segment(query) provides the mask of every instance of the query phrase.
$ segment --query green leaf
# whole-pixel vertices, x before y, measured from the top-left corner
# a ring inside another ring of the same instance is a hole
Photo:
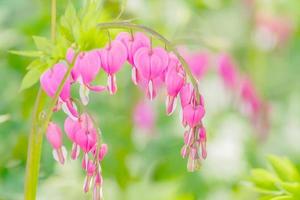
[[[39,79],[45,68],[43,67],[45,66],[40,66],[38,67],[32,67],[26,74],[23,79],[20,87],[20,91],[22,91],[29,88],[35,84]]]
[[[255,169],[251,170],[251,175],[250,179],[256,186],[257,187],[263,190],[270,191],[274,191],[278,190],[277,186],[276,185],[280,180],[275,176],[269,172],[263,169]]]
[[[60,20],[60,24],[59,29],[62,35],[71,42],[77,41],[79,37],[80,31],[80,21],[77,15],[77,14],[76,10],[70,0],[69,3],[64,14],[61,18]]]
[[[299,197],[297,198],[300,199],[300,183],[285,183],[287,182],[281,184],[281,185],[283,188],[285,190],[291,194],[295,197]]]
[[[40,59],[36,59],[32,61],[26,68],[27,70],[31,70],[31,69],[40,67],[42,64],[43,66],[43,64]]]
[[[290,160],[286,158],[282,158],[277,156],[273,156],[271,155],[267,157],[274,170],[279,178],[284,181],[300,181],[300,175],[297,169]]]
[[[9,53],[22,56],[29,57],[39,57],[43,55],[42,52],[43,51],[23,51],[12,50],[8,51]]]
[[[275,197],[269,200],[298,200],[292,197],[293,196],[283,195],[285,196],[281,196]]]
[[[33,36],[33,39],[35,43],[37,49],[43,52],[48,55],[51,55],[53,49],[53,45],[54,46],[50,40],[44,37],[37,36]]]

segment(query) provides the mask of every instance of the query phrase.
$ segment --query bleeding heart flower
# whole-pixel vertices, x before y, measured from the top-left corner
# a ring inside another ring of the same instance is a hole
[[[219,68],[218,69],[219,73],[222,78],[225,85],[226,86],[231,89],[235,89],[238,85],[239,79],[238,71],[235,66],[232,60],[229,55],[225,54],[223,54],[219,56],[218,60],[218,64]]]
[[[183,108],[187,105],[191,104],[195,97],[194,90],[192,84],[188,83],[187,83],[181,88],[180,92],[180,96],[181,104],[182,108]]]
[[[246,79],[242,82],[241,87],[241,94],[242,98],[247,106],[249,107],[251,113],[252,111],[253,115],[257,115],[260,111],[262,103],[259,97],[256,92],[254,87],[251,82],[247,79]]]
[[[40,79],[41,85],[43,89],[47,94],[48,96],[53,97],[54,97],[55,94],[67,71],[67,70],[66,66],[62,63],[57,63],[59,64],[55,64],[54,66],[43,73]],[[71,83],[69,78],[68,78],[64,85],[62,90],[60,94],[60,98],[64,101],[70,99],[70,89]]]
[[[76,159],[78,158],[80,152],[80,148],[79,148],[77,143],[76,140],[76,135],[77,131],[81,129],[81,125],[79,121],[77,119],[76,121],[69,117],[67,117],[64,124],[64,129],[68,137],[72,142],[71,158],[75,160]]]
[[[54,65],[54,66],[43,73],[40,79],[41,86],[43,89],[47,94],[49,96],[53,98],[66,73],[67,73],[67,69],[65,65],[63,63],[59,63]],[[63,108],[65,108],[64,111],[74,117],[77,117],[78,115],[76,108],[73,103],[72,103],[70,94],[71,84],[71,79],[69,78],[68,77],[65,83],[59,96],[60,98],[58,102],[55,110],[59,110],[58,109],[62,103]]]
[[[137,84],[138,82],[138,75],[137,70],[134,64],[134,56],[137,51],[141,48],[144,47],[148,47],[149,49],[151,45],[150,42],[149,38],[141,32],[137,32],[133,35],[130,34],[126,32],[122,32],[117,35],[116,40],[119,40],[126,46],[128,54],[127,60],[132,66],[132,80],[134,84]]]
[[[206,134],[206,129],[204,127],[200,127],[199,130],[199,134],[198,136],[201,147],[202,157],[204,160],[207,156],[206,145],[206,139],[207,141]]]
[[[117,86],[115,74],[119,71],[125,62],[127,58],[127,50],[123,43],[117,40],[114,40],[103,49],[102,48],[99,52],[101,59],[101,65],[103,69],[108,75],[108,79],[107,83],[110,94],[115,94],[117,91]]]
[[[92,178],[94,175],[96,171],[96,166],[92,160],[87,160],[87,161],[83,159],[82,166],[85,171],[86,171],[86,175],[83,187],[84,188],[84,192],[87,193],[89,191],[91,184],[90,184],[92,180]]]
[[[99,71],[101,66],[101,62],[99,54],[97,50],[92,50],[94,51],[82,52],[78,55],[78,56],[73,69],[72,70],[72,76],[74,81],[78,80],[80,83],[80,87],[79,92],[81,100],[84,105],[87,105],[89,101],[89,91],[91,90],[97,92],[101,92],[105,90],[105,86],[92,86],[91,83],[96,77]]]
[[[185,106],[183,109],[183,121],[185,122],[192,128],[199,124],[204,116],[205,112],[205,111],[204,107],[200,105],[194,106],[190,104],[190,105]]]
[[[209,54],[202,52],[196,52],[198,53],[189,54],[183,57],[186,59],[186,60],[190,68],[192,73],[197,79],[201,79],[205,74],[208,71],[209,67]]]
[[[156,89],[155,90],[155,85],[153,84],[154,80],[161,76],[162,76],[168,65],[169,59],[168,53],[162,48],[156,48],[152,49],[150,48],[144,47],[139,49],[136,53],[134,57],[134,62],[140,74],[147,82],[148,87],[147,87],[150,99],[153,100],[154,96]]]
[[[66,156],[66,152],[65,148],[62,144],[62,132],[58,125],[52,122],[51,121],[48,125],[47,131],[46,134],[47,139],[52,146],[53,148],[53,155],[54,159],[62,164],[64,164]]]
[[[185,73],[182,67],[179,63],[176,57],[174,57],[170,56],[168,68],[166,75],[165,84],[166,82],[166,87],[168,95],[167,97],[166,106],[167,110],[166,111],[168,115],[172,114],[175,109],[176,105],[177,104],[174,104],[176,98],[181,89],[185,83]]]

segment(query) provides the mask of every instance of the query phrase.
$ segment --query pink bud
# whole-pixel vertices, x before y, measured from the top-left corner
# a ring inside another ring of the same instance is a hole
[[[93,196],[93,200],[102,200],[103,197],[102,190],[103,179],[101,174],[99,173],[97,173],[97,174],[94,181],[94,187]]]
[[[206,145],[206,139],[207,141],[206,136],[206,129],[204,127],[200,127],[199,130],[199,140],[201,145],[202,157],[204,160],[207,156]]]
[[[196,106],[190,105],[188,105],[184,107],[183,111],[183,115],[184,121],[186,121],[188,125],[192,128],[199,124],[204,116],[205,112],[204,107],[200,105]]]
[[[54,158],[62,164],[64,163],[66,155],[66,153],[65,149],[62,145],[62,134],[61,130],[58,125],[52,122],[50,122],[47,129],[46,135],[47,139],[52,146],[54,150],[53,149],[53,154]]]
[[[96,168],[96,167],[92,160],[90,160],[86,161],[85,158],[82,160],[82,168],[86,171],[88,176],[93,176],[94,172],[95,174]]]
[[[96,167],[92,160],[86,160],[88,161],[84,160],[87,158],[84,158],[82,164],[83,169],[87,172],[87,174],[85,178],[84,184],[83,188],[84,186],[84,192],[88,192],[90,188],[91,182],[91,180],[96,170]]]
[[[55,150],[56,149],[57,149],[61,147],[62,145],[62,134],[61,130],[58,125],[52,122],[50,122],[47,129],[46,136],[49,142]]]
[[[108,151],[108,147],[107,144],[102,144],[100,148],[99,155],[99,160],[102,161],[106,155]]]
[[[193,172],[200,169],[201,165],[201,161],[198,155],[197,150],[196,148],[192,148],[191,147],[189,156],[188,160],[187,169],[189,172]]]

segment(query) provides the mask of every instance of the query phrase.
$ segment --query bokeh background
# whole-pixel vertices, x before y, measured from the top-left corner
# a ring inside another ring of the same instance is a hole
[[[106,142],[109,146],[109,152],[103,163],[103,170],[105,182],[104,189],[105,199],[133,200],[137,199],[150,200],[209,200],[256,199],[259,195],[247,186],[247,178],[252,168],[266,166],[265,155],[272,154],[286,156],[296,164],[300,163],[300,0],[139,0],[130,0],[124,1],[110,0],[103,2],[103,18],[107,21],[114,20],[122,10],[121,18],[151,27],[164,35],[179,46],[195,51],[207,52],[210,56],[209,71],[198,81],[206,103],[206,116],[204,122],[208,132],[208,156],[199,172],[189,173],[186,169],[186,160],[181,159],[180,150],[183,144],[182,134],[184,130],[181,125],[180,113],[178,110],[170,117],[165,116],[164,95],[160,95],[154,102],[145,101],[143,93],[134,87],[130,80],[130,72],[129,67],[124,68],[118,75],[119,90],[116,96],[102,95],[92,95],[92,101],[89,108],[98,120]],[[0,0],[0,200],[17,200],[22,198],[30,118],[38,86],[19,92],[19,87],[30,59],[9,54],[8,50],[14,49],[33,50],[33,35],[50,36],[50,1],[38,0]],[[258,94],[269,105],[269,128],[265,130],[258,130],[240,108],[233,92],[225,88],[220,77],[214,70],[217,64],[215,60],[217,55],[224,52],[231,55],[238,69],[250,78]],[[91,197],[82,192],[82,185],[84,177],[79,161],[69,161],[62,167],[53,160],[50,145],[44,140],[39,182],[38,199],[87,199]],[[67,4],[67,0],[60,0],[58,4],[58,15],[62,14]],[[79,8],[83,1],[72,1]],[[63,116],[58,114],[55,119],[60,122]],[[144,116],[147,120],[141,120],[135,115]]]

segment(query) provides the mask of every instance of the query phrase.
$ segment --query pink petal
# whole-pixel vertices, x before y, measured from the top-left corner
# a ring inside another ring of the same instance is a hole
[[[61,130],[58,125],[52,122],[50,122],[47,129],[46,136],[49,142],[55,150],[56,149],[57,149],[61,147],[62,145],[62,134]]]
[[[127,50],[123,43],[117,40],[114,40],[107,46],[103,49],[99,51],[99,52],[101,59],[102,67],[104,71],[109,74],[114,74],[119,71],[125,62],[127,58]]]
[[[205,111],[203,107],[199,105],[198,106],[186,105],[183,110],[183,114],[184,118],[188,125],[192,128],[199,124],[203,117],[204,117]]]

